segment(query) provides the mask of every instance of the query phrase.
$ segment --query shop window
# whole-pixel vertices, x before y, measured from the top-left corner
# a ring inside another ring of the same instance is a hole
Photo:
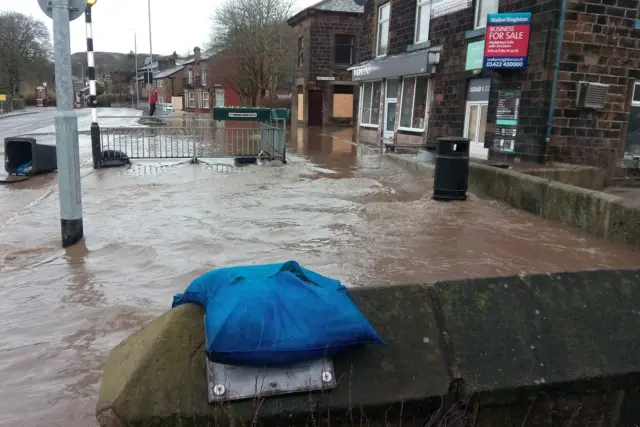
[[[640,155],[640,82],[636,82],[634,85],[634,90],[632,98],[631,112],[630,116],[628,129],[627,133],[626,150],[628,152],[635,155]]]
[[[388,50],[389,29],[390,9],[390,3],[386,3],[378,8],[377,42],[376,52],[376,56],[383,56],[387,54]]]
[[[305,38],[302,37],[298,38],[297,56],[298,54],[298,66],[299,68],[303,67],[304,59],[304,52],[303,54],[304,48],[304,39]]]
[[[416,21],[416,27],[415,44],[427,42],[429,39],[429,28],[431,16],[431,0],[418,0],[417,4]]]
[[[499,4],[499,0],[476,0],[475,21],[475,29],[482,28],[486,26],[488,14],[498,13]]]
[[[342,65],[350,65],[354,63],[355,39],[354,35],[342,35],[336,34],[334,37],[334,60],[335,64]]]
[[[380,103],[381,95],[382,82],[378,81],[376,82],[368,82],[363,84],[361,94],[361,106],[360,123],[363,125],[370,125],[377,126],[379,122]]]
[[[407,77],[403,78],[401,108],[401,116],[399,126],[400,130],[405,130],[424,131],[425,125],[428,86],[429,82],[427,76],[418,76],[416,77]]]

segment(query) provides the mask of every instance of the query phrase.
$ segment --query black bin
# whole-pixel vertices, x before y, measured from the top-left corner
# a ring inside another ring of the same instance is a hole
[[[456,137],[442,137],[437,139],[436,158],[433,199],[439,201],[458,201],[467,199],[470,141],[468,138]]]
[[[4,153],[5,157],[5,171],[9,174],[24,174],[19,171],[20,166],[31,162],[31,169],[27,175],[35,175],[54,171],[57,169],[56,146],[38,144],[34,138],[26,137],[7,137],[5,141]]]

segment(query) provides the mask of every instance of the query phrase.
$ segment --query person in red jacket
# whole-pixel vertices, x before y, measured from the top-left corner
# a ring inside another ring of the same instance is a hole
[[[149,100],[150,106],[149,114],[150,116],[154,116],[156,108],[156,106],[158,95],[156,90],[152,89]]]

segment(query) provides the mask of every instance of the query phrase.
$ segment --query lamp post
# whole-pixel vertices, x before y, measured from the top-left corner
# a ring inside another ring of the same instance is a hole
[[[148,0],[148,17],[149,39],[149,45],[150,49],[149,54],[149,64],[147,92],[150,104],[151,100],[151,96],[153,73],[153,62],[152,39],[151,15],[151,0]],[[151,107],[151,105],[148,106]]]
[[[98,122],[97,109],[97,92],[95,66],[94,48],[93,43],[92,18],[92,8],[97,2],[97,0],[87,0],[87,5],[85,11],[86,32],[87,42],[87,59],[89,83],[89,103],[91,110],[91,125],[90,130],[92,151],[93,165],[95,169],[100,168],[102,155],[101,151],[100,136],[100,130]]]

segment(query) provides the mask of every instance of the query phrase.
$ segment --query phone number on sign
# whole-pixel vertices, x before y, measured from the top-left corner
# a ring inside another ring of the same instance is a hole
[[[523,60],[511,60],[513,61],[505,60],[487,60],[484,67],[491,68],[524,68],[525,64]]]

